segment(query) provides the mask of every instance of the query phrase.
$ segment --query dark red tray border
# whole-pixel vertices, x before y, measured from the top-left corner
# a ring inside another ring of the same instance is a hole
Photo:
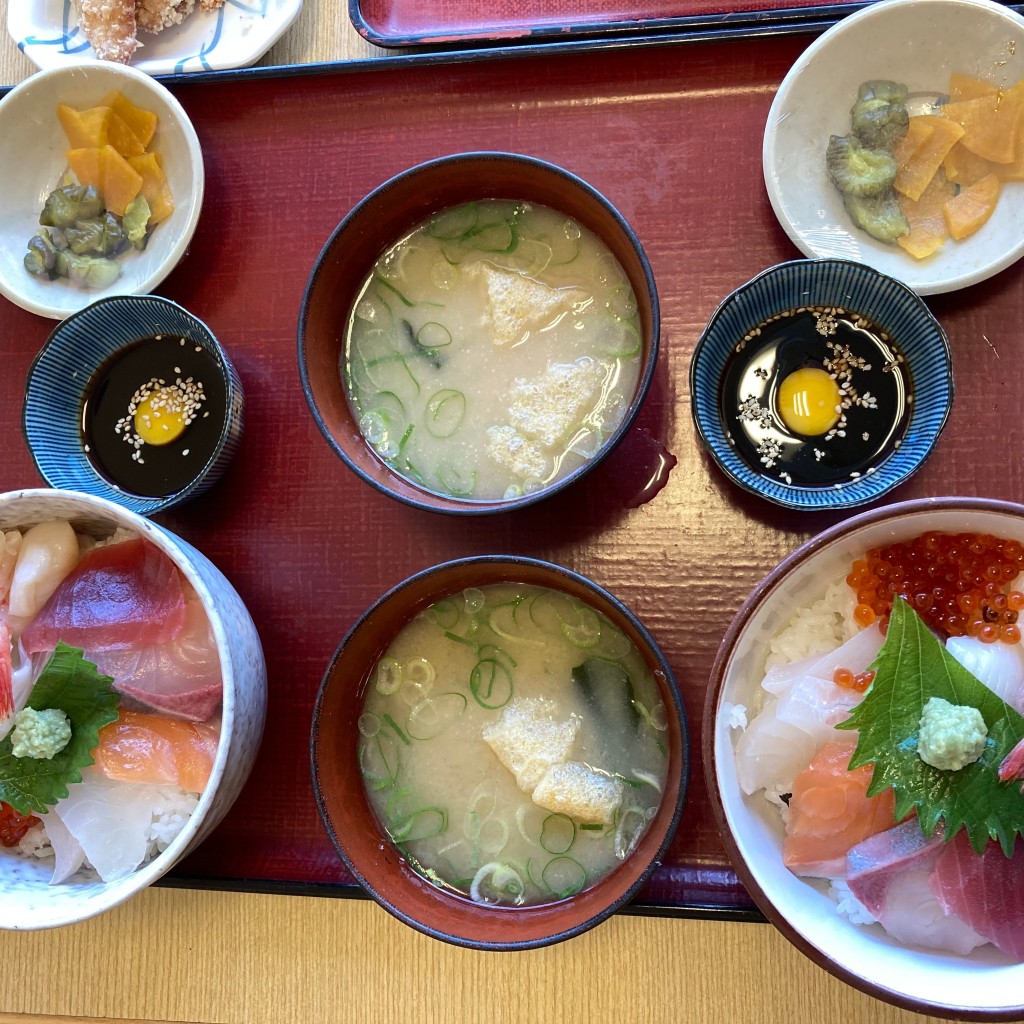
[[[698,35],[709,32],[721,36],[821,32],[843,18],[870,5],[874,0],[844,2],[800,7],[786,7],[752,11],[720,11],[703,14],[661,18],[635,18],[599,22],[582,20],[562,25],[525,25],[521,34],[497,33],[484,26],[478,28],[469,23],[460,29],[447,27],[411,34],[383,31],[371,25],[364,14],[362,0],[349,0],[349,15],[355,29],[366,41],[383,48],[463,47],[472,46],[524,47],[555,43],[569,39],[597,39],[609,37],[634,37],[655,33]],[[1022,14],[1024,5],[1006,4],[1010,9]]]

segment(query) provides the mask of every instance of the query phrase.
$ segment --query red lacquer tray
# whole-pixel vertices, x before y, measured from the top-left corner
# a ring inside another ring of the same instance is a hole
[[[840,516],[778,510],[732,487],[699,448],[689,409],[688,367],[695,341],[722,297],[769,265],[798,255],[774,219],[761,179],[761,132],[776,87],[807,40],[767,38],[745,45],[672,41],[558,53],[544,48],[474,56],[386,58],[333,67],[230,73],[169,83],[193,119],[206,155],[207,193],[200,224],[187,257],[159,290],[208,321],[236,362],[247,392],[247,432],[235,463],[212,493],[159,519],[205,552],[234,582],[254,615],[269,665],[269,715],[264,742],[252,777],[224,823],[169,879],[181,885],[348,894],[357,892],[318,824],[310,783],[307,753],[311,708],[322,673],[343,633],[378,595],[413,572],[449,558],[487,552],[518,553],[559,562],[602,583],[638,613],[659,641],[681,685],[696,753],[708,674],[718,643],[738,606],[766,572],[799,543]],[[299,384],[295,338],[298,308],[312,261],[338,221],[371,188],[418,161],[470,149],[508,149],[553,161],[583,177],[619,206],[647,249],[662,299],[662,351],[649,401],[624,444],[588,478],[543,504],[499,517],[449,518],[408,508],[369,489],[334,456],[312,422]],[[1024,499],[1021,417],[1024,284],[1018,268],[969,290],[928,300],[953,344],[957,394],[950,423],[928,464],[891,499],[950,493]],[[699,756],[694,756],[686,811],[668,856],[641,894],[638,907],[678,913],[748,914],[753,906],[728,864],[708,802]],[[25,372],[52,325],[5,302],[0,305],[0,490],[39,484],[18,426]],[[662,490],[640,505],[647,468],[661,445],[679,459]]]
[[[349,0],[350,17],[357,31],[371,43],[392,48],[438,45],[526,42],[585,37],[649,33],[653,31],[738,33],[789,32],[822,28],[867,5],[863,0],[843,0],[824,4],[819,0],[486,0]]]

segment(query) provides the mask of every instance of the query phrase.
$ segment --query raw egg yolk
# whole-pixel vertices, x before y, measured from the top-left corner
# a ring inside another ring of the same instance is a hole
[[[134,419],[135,432],[147,445],[163,445],[176,440],[183,432],[186,426],[186,419],[175,389],[163,388],[156,391],[139,403]]]
[[[824,435],[839,419],[840,393],[837,383],[825,370],[817,368],[801,368],[788,375],[781,383],[778,395],[779,414],[787,427],[796,433],[807,436]]]

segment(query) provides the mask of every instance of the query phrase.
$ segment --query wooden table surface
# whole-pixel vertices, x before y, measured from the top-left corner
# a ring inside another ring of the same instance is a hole
[[[451,947],[413,932],[369,901],[156,888],[98,919],[52,932],[0,934],[0,1024],[55,1021],[339,1022],[346,1021],[516,1022],[702,1022],[786,1022],[908,1024],[932,1019],[888,1006],[846,986],[810,963],[769,925],[618,915],[585,935],[551,948],[520,953],[486,954]],[[361,39],[351,25],[344,0],[308,0],[297,21],[260,64],[273,65],[354,59],[387,53]],[[4,32],[0,44],[0,84],[16,84],[36,70]],[[28,0],[0,0],[0,22],[6,25],[8,4]]]

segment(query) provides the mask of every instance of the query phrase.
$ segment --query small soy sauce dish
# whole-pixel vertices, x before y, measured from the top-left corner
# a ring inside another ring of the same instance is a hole
[[[208,490],[223,473],[241,442],[245,396],[236,370],[209,327],[181,306],[160,296],[121,296],[106,297],[71,315],[53,330],[29,369],[22,420],[24,435],[38,470],[50,485],[103,497],[146,517],[180,504]]]
[[[730,294],[715,311],[696,346],[690,368],[692,411],[698,434],[714,461],[736,485],[779,506],[804,510],[842,509],[872,502],[909,478],[931,453],[947,421],[955,391],[947,335],[919,296],[903,283],[861,264],[835,259],[793,261],[772,266]]]

